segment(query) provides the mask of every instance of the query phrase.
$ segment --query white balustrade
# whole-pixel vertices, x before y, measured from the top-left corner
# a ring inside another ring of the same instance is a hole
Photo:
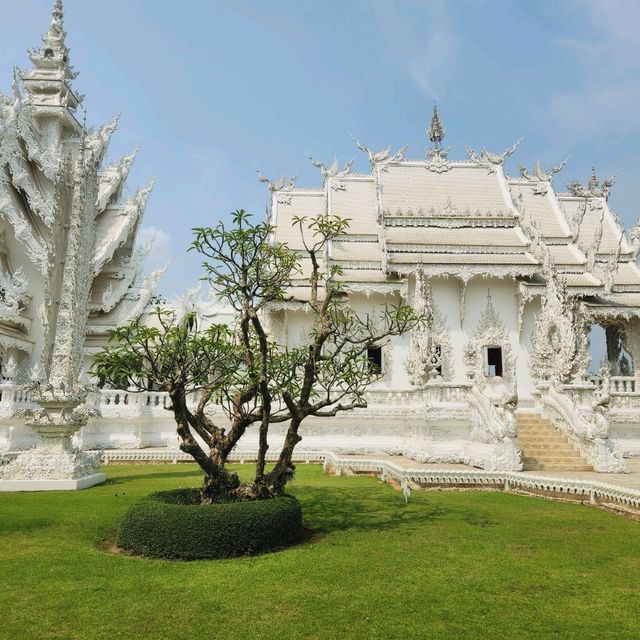
[[[631,393],[636,393],[636,380],[635,376],[610,376],[610,393],[614,394]],[[594,376],[589,376],[589,380],[599,388],[603,387],[604,379],[600,376],[592,375]]]
[[[0,384],[0,418],[9,418],[16,412],[22,409],[32,408],[32,403],[30,397],[30,393],[23,387],[6,381]]]
[[[167,392],[149,391],[138,392],[104,388],[92,394],[87,400],[87,404],[96,408],[103,416],[116,415],[123,417],[134,416],[154,415],[159,414],[164,416],[165,410],[171,405]]]
[[[635,377],[629,376],[611,376],[611,393],[636,393],[636,381]]]
[[[610,376],[610,386],[609,390],[611,397],[611,405],[612,409],[635,409],[640,408],[640,389],[634,376]],[[604,381],[602,377],[594,375],[589,377],[589,381],[593,383],[598,388],[602,388]]]

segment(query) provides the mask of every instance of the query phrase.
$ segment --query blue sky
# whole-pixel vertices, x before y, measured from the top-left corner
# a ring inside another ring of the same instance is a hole
[[[409,157],[423,156],[432,104],[437,99],[453,158],[465,158],[467,146],[500,152],[524,135],[522,146],[507,165],[514,175],[519,164],[553,166],[571,154],[570,162],[556,178],[557,188],[574,178],[586,180],[593,164],[602,176],[616,175],[611,204],[628,227],[640,216],[636,193],[640,177],[640,34],[640,2],[630,0],[509,2],[505,0],[413,1],[314,1],[108,0],[65,0],[65,21],[72,61],[80,75],[74,85],[85,97],[89,122],[95,126],[122,112],[119,130],[112,143],[112,159],[140,143],[142,148],[130,181],[130,189],[156,175],[157,183],[145,214],[144,229],[158,231],[152,263],[171,257],[172,263],[159,289],[172,296],[196,281],[200,274],[196,256],[185,253],[194,226],[210,225],[241,206],[262,216],[267,202],[267,188],[256,181],[256,167],[269,177],[298,174],[301,186],[320,185],[320,174],[307,160],[306,151],[323,160],[356,158],[356,168],[369,168],[364,156],[355,149],[350,133],[373,148],[409,146]],[[25,48],[35,46],[48,25],[53,0],[0,0],[0,89],[9,93],[13,65],[28,66]]]

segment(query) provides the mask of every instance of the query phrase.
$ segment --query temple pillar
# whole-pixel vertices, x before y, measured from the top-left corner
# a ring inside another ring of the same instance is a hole
[[[623,328],[624,334],[624,345],[625,349],[632,359],[632,366],[633,374],[636,378],[640,378],[640,318],[629,319]]]
[[[620,376],[620,357],[622,349],[621,346],[621,331],[619,326],[615,325],[607,325],[605,328],[606,339],[607,359],[610,365],[611,375],[616,376]]]

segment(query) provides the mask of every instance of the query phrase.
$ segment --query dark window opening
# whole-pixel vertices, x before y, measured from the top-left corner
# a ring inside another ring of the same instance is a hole
[[[442,349],[441,345],[434,345],[432,353],[428,361],[430,373],[430,377],[442,377],[443,373],[442,364]]]
[[[489,377],[503,377],[503,369],[502,348],[498,347],[487,347],[487,370],[486,375]]]
[[[369,362],[370,371],[374,373],[378,374],[382,372],[382,348],[377,346],[367,347],[367,358]]]

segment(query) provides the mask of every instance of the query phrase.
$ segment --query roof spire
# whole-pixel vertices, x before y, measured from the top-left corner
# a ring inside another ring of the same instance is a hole
[[[34,66],[29,70],[20,73],[26,91],[25,96],[25,102],[36,107],[49,115],[53,114],[52,109],[63,109],[70,112],[72,118],[68,123],[75,128],[80,128],[80,123],[73,119],[73,113],[82,101],[82,96],[76,95],[73,90],[70,83],[77,75],[69,63],[69,50],[65,42],[67,34],[64,29],[64,21],[63,0],[54,0],[50,24],[39,47],[29,51],[29,56]]]
[[[69,64],[69,52],[65,42],[66,36],[64,29],[64,13],[62,0],[55,0],[53,8],[51,21],[47,31],[43,37],[41,46],[37,49],[30,51],[30,57],[36,69],[62,73],[65,79],[71,79],[75,76]]]
[[[62,0],[55,0],[54,6],[52,12],[52,18],[47,32],[43,38],[43,49],[49,47],[55,53],[62,50],[67,53],[65,42],[66,34],[64,30],[64,13]]]
[[[610,190],[614,183],[614,177],[604,180],[601,183],[597,177],[595,166],[593,167],[586,187],[577,180],[573,180],[566,186],[570,194],[577,197],[603,197],[608,200]]]
[[[61,28],[63,21],[64,17],[63,4],[62,0],[55,0],[54,7],[52,13],[52,25],[55,21]]]
[[[445,130],[440,120],[436,103],[434,103],[433,109],[433,113],[430,127],[428,131],[428,135],[430,142],[434,145],[436,149],[441,149],[442,142],[445,136]]]

